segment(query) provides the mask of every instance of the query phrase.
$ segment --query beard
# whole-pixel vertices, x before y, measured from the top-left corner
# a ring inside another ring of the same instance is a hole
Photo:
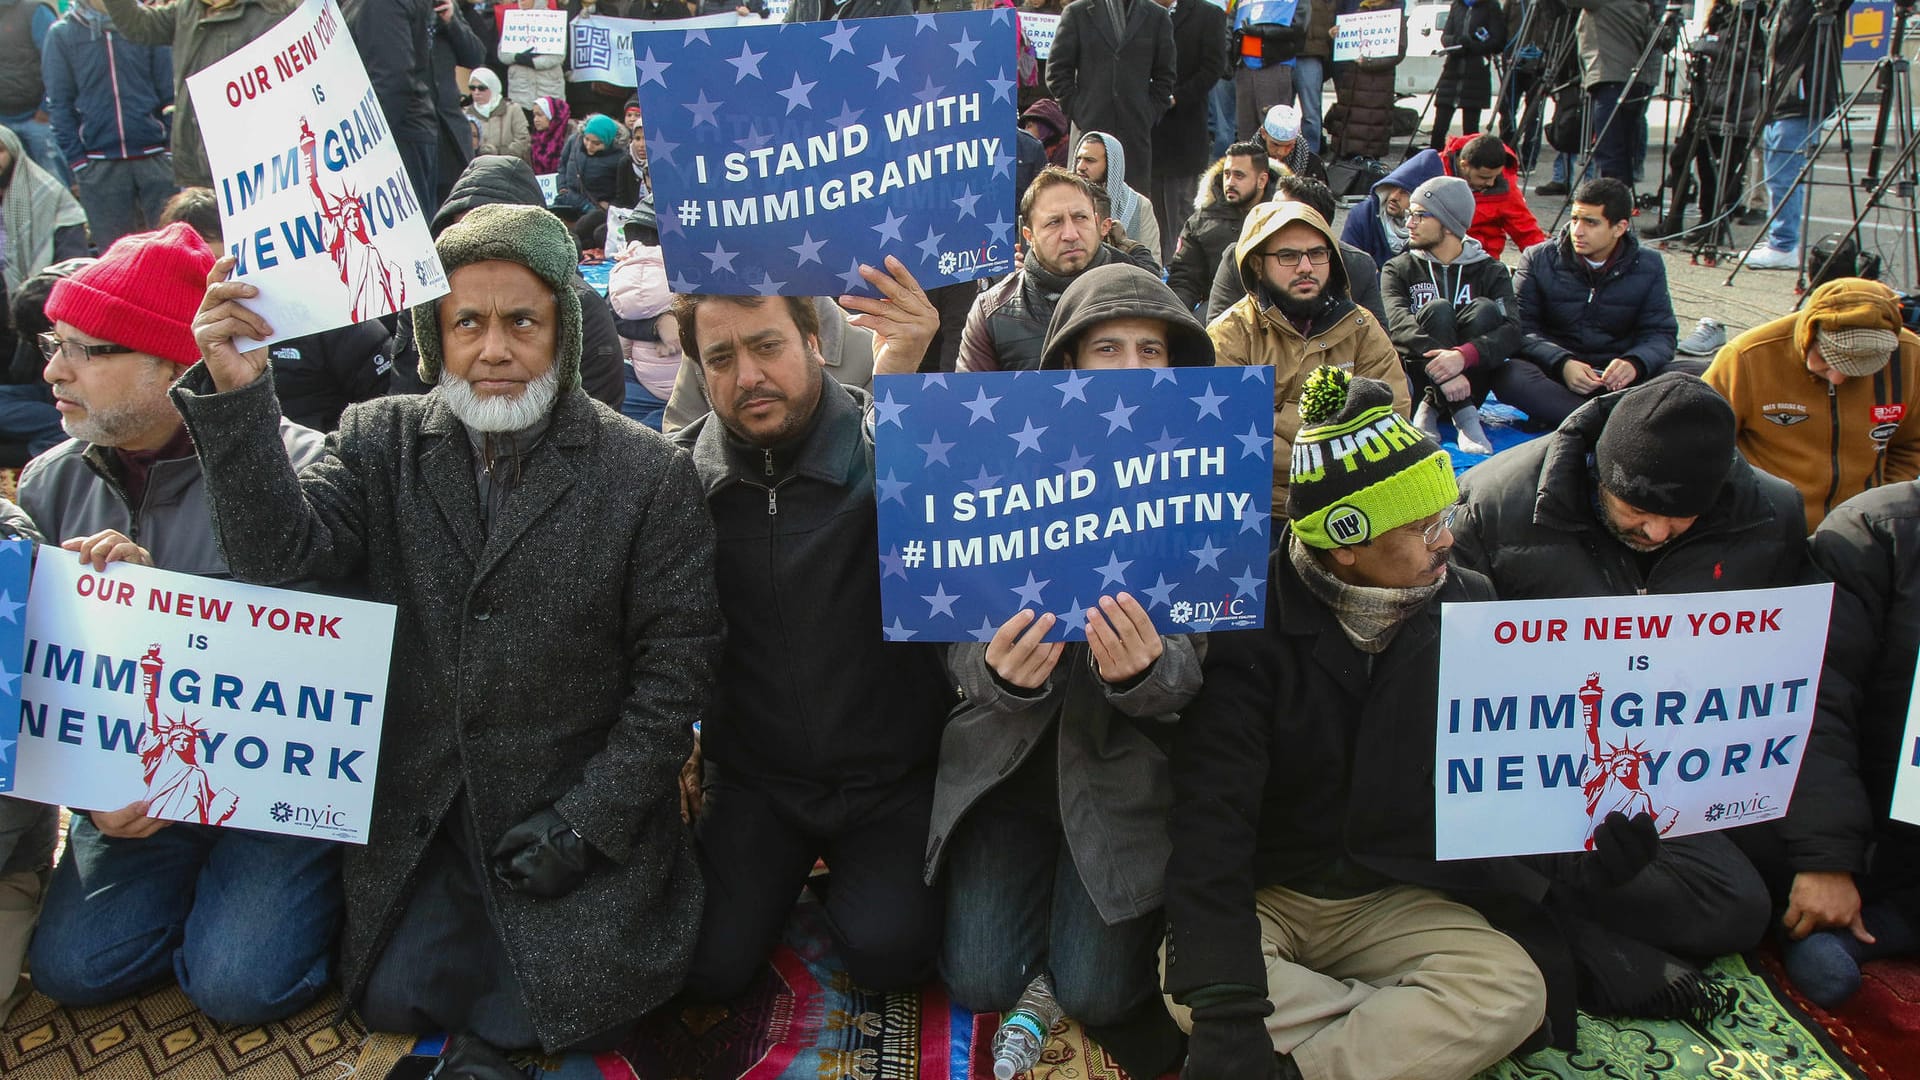
[[[164,427],[179,417],[166,394],[173,369],[170,365],[155,363],[156,384],[127,395],[125,403],[115,407],[96,408],[71,384],[55,384],[52,389],[56,395],[86,408],[86,416],[77,418],[61,415],[61,425],[66,434],[80,441],[107,447],[118,447]]]
[[[481,432],[514,432],[528,428],[548,415],[558,394],[558,374],[553,367],[527,384],[517,396],[477,395],[468,382],[443,367],[436,390],[443,402],[469,430]]]
[[[1294,319],[1305,319],[1317,315],[1323,309],[1326,299],[1324,284],[1321,291],[1310,297],[1297,297],[1289,290],[1281,290],[1275,291],[1276,304],[1284,314]]]
[[[4,169],[0,169],[0,191],[9,190],[17,165],[17,159],[10,158]]]
[[[1648,554],[1657,551],[1671,543],[1672,538],[1666,541],[1654,542],[1636,532],[1630,532],[1621,528],[1603,506],[1601,516],[1608,531],[1616,541],[1637,553]]]

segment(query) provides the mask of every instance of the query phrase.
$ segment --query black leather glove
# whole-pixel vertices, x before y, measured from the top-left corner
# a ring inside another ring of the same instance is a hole
[[[532,66],[536,55],[533,50],[528,49],[520,52],[514,57],[513,64],[521,66]]]
[[[491,864],[494,875],[514,890],[540,899],[551,899],[565,896],[581,884],[590,870],[594,856],[591,848],[556,810],[547,807],[507,831],[491,851]]]
[[[1650,814],[1642,812],[1629,819],[1616,810],[1610,813],[1594,831],[1594,848],[1578,861],[1578,884],[1590,889],[1609,889],[1619,887],[1632,879],[1657,857],[1660,845],[1659,830]]]
[[[1182,1080],[1268,1080],[1279,1075],[1279,1060],[1263,1019],[1272,1012],[1272,1002],[1264,998],[1247,998],[1195,1009],[1187,1061],[1181,1073]]]

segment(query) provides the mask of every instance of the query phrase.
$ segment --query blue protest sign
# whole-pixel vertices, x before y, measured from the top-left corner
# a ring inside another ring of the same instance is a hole
[[[632,45],[662,243],[673,291],[742,295],[874,294],[856,269],[895,254],[926,287],[1008,272],[1015,238],[1016,30],[1010,9],[999,9],[846,21],[636,33]]]
[[[17,717],[19,713],[21,663],[25,646],[25,620],[22,613],[29,590],[33,543],[27,540],[0,541],[0,716]],[[20,724],[0,722],[0,792],[13,791],[16,765],[16,750]]]
[[[1084,611],[1101,596],[1130,591],[1164,633],[1251,628],[1262,625],[1270,531],[1273,373],[1267,366],[1116,371],[1061,371],[886,376],[876,380],[874,424],[883,630],[889,640],[985,641],[1003,621],[1024,608],[1057,614],[1053,640],[1084,640]]]

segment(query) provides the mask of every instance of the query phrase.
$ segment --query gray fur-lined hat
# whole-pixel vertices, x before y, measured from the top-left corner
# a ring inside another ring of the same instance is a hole
[[[463,219],[440,234],[435,245],[448,276],[461,267],[485,261],[506,261],[524,266],[553,288],[559,321],[554,365],[562,395],[580,386],[580,362],[582,350],[582,309],[571,281],[577,271],[577,250],[571,233],[560,219],[542,207],[498,204],[476,206]],[[443,355],[438,316],[441,297],[413,308],[414,333],[419,355],[419,376],[430,387],[439,381]]]

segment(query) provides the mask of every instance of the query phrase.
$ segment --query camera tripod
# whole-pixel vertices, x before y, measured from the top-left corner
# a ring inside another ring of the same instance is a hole
[[[1885,209],[1886,195],[1898,185],[1897,195],[1909,205],[1896,209],[1910,219],[1905,233],[1910,272],[1920,272],[1920,236],[1914,232],[1920,213],[1913,200],[1920,191],[1920,164],[1917,160],[1909,61],[1901,54],[1916,0],[1896,0],[1895,20],[1888,54],[1876,61],[1873,75],[1834,109],[1827,106],[1838,84],[1840,54],[1837,6],[1824,0],[1817,6],[1813,24],[1815,40],[1807,77],[1811,88],[1807,116],[1821,119],[1824,131],[1817,145],[1806,156],[1785,197],[1776,202],[1760,230],[1764,238],[1794,192],[1801,192],[1800,261],[1795,290],[1804,293],[1811,273],[1817,275],[1823,267],[1811,265],[1812,188],[1820,183],[1811,179],[1817,160],[1837,136],[1846,154],[1849,192],[1854,216],[1843,236],[1857,247],[1864,220],[1876,209]],[[1848,114],[1870,89],[1878,91],[1879,99],[1867,176],[1856,177],[1851,156],[1852,136]],[[1730,285],[1746,262],[1744,254],[1735,264],[1724,283]],[[1889,164],[1884,160],[1890,136],[1900,148]],[[1861,188],[1868,189],[1864,206],[1860,199]]]
[[[1591,168],[1595,151],[1612,132],[1616,124],[1636,122],[1634,118],[1625,116],[1632,101],[1650,101],[1652,84],[1645,76],[1651,63],[1658,57],[1663,57],[1684,34],[1679,0],[1668,0],[1660,21],[1646,42],[1620,91],[1620,96],[1607,118],[1597,131],[1592,130],[1592,109],[1588,109],[1583,118],[1583,133],[1580,153],[1575,161],[1569,189],[1546,232],[1555,233],[1572,204],[1572,193]],[[1647,87],[1647,98],[1635,97],[1635,87]],[[1630,185],[1631,178],[1621,178]]]
[[[1511,40],[1516,47],[1502,57],[1501,78],[1495,96],[1494,124],[1502,140],[1520,157],[1522,174],[1530,177],[1543,142],[1547,142],[1544,129],[1546,103],[1579,81],[1579,72],[1574,50],[1573,14],[1556,4],[1545,34],[1540,37],[1550,45],[1545,51],[1530,42],[1531,32],[1540,16],[1540,9],[1554,0],[1531,0]],[[1523,76],[1532,76],[1524,87],[1515,86]]]
[[[1664,248],[1687,246],[1692,264],[1712,266],[1734,251],[1729,218],[1744,188],[1745,171],[1761,103],[1759,64],[1764,38],[1759,0],[1740,0],[1735,4],[1715,7],[1704,34],[1688,48],[1688,106],[1676,137],[1669,140],[1662,174],[1665,199],[1655,198],[1665,209],[1649,235]],[[1697,192],[1701,222],[1690,230],[1684,226],[1684,215]]]

